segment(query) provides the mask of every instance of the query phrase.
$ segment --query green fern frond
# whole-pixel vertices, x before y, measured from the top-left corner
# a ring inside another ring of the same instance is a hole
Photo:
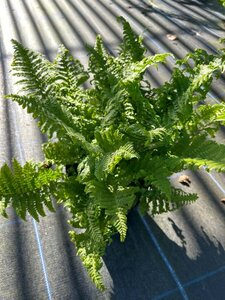
[[[96,165],[95,171],[95,175],[99,180],[106,179],[109,174],[113,174],[114,170],[121,160],[125,159],[126,160],[130,160],[134,158],[139,158],[138,154],[134,151],[133,145],[130,143],[126,143],[126,144],[119,147],[116,151],[107,153],[100,158]]]
[[[199,168],[205,166],[209,170],[215,169],[220,172],[225,171],[225,145],[216,143],[215,141],[207,140],[204,135],[200,135],[195,137],[191,140],[190,144],[186,144],[185,148],[183,150],[181,144],[175,147],[175,151],[180,151],[176,153],[182,157],[183,157],[183,161],[186,165],[186,166]]]
[[[200,66],[204,64],[206,65],[210,63],[210,62],[214,60],[215,56],[206,52],[205,50],[201,49],[195,49],[194,52],[188,53],[185,57],[181,59],[176,61],[176,65],[177,65],[186,69],[184,70],[193,76],[195,76],[195,73],[196,67]]]
[[[86,81],[89,77],[88,73],[85,71],[83,66],[80,62],[80,61],[73,58],[73,57],[66,48],[62,45],[61,45],[58,55],[53,63],[56,71],[56,77],[57,83],[59,86],[60,92],[67,95],[73,93],[75,89]]]
[[[52,90],[52,85],[50,84],[52,80],[52,76],[54,76],[54,72],[51,63],[45,59],[43,55],[32,50],[28,49],[21,44],[15,40],[12,40],[14,51],[14,56],[12,64],[13,75],[22,79],[16,82],[23,85],[22,91],[27,91],[31,94],[39,98],[42,97],[46,97]]]
[[[148,146],[149,145],[156,140],[158,141],[162,141],[164,137],[166,134],[166,129],[162,127],[160,128],[161,127],[157,128],[156,128],[148,131],[146,135],[147,140],[146,138],[145,146]]]
[[[143,158],[143,163],[145,164],[146,162],[146,167],[148,167],[147,162],[148,159],[149,161],[149,163],[152,164],[151,159],[152,159],[152,161],[156,160],[159,164],[159,166],[165,166],[165,167],[170,173],[170,175],[175,172],[177,172],[183,168],[182,162],[182,158],[177,155],[173,155],[169,153],[168,155],[160,156],[153,156],[151,157],[153,158],[149,159],[149,154],[145,154],[147,155]]]
[[[172,194],[172,187],[169,178],[173,173],[181,170],[184,164],[182,160],[178,156],[164,157],[152,157],[148,154],[138,161],[139,167],[139,172],[136,173],[136,179],[143,178],[151,185],[152,185],[163,194],[170,199]]]
[[[196,113],[199,117],[200,118],[195,121],[197,122],[201,120],[205,123],[209,123],[216,122],[219,115],[224,112],[224,105],[222,104],[214,104],[208,105],[206,104],[204,105],[199,106],[197,110],[196,109]]]
[[[102,259],[100,255],[96,254],[87,254],[89,255],[85,255],[83,262],[87,269],[90,276],[98,289],[103,290],[105,289],[104,282],[103,284],[103,279],[99,271],[102,267]]]
[[[214,104],[210,105],[204,104],[206,105],[200,105],[195,111],[191,119],[187,124],[186,127],[189,132],[191,135],[202,134],[206,133],[213,137],[214,137],[219,128],[220,124],[225,120],[225,114],[224,105],[222,104]]]
[[[104,182],[95,180],[91,180],[86,183],[85,191],[93,201],[102,208],[107,210],[109,211],[113,210],[114,212],[114,205],[112,209],[112,206],[114,201],[114,197],[113,193],[112,193]]]
[[[43,144],[42,148],[46,159],[54,162],[55,163],[65,165],[73,164],[79,161],[84,154],[84,150],[83,152],[82,149],[79,144],[73,143],[68,143],[66,149],[65,147],[65,143],[61,141],[55,143],[51,142],[50,142]]]
[[[198,158],[184,158],[183,160],[185,164],[186,167],[193,168],[197,168],[206,167],[207,171],[215,170],[219,172],[224,172],[225,170],[225,160],[221,161],[217,161],[213,160]]]
[[[127,217],[126,215],[127,211],[123,209],[119,208],[121,209],[118,209],[114,217],[113,218],[113,224],[118,232],[119,232],[120,236],[120,240],[123,242],[125,240],[127,231]]]
[[[124,136],[117,128],[115,131],[113,127],[109,127],[101,130],[96,130],[95,133],[95,138],[98,144],[103,151],[107,153],[108,152],[116,151],[120,146],[124,145]]]
[[[163,168],[159,169],[158,168],[158,172],[154,172],[154,176],[152,176],[151,180],[151,184],[159,190],[169,198],[171,198],[171,193],[172,187],[171,189],[171,184],[168,177],[164,177],[167,175],[168,175],[167,170],[166,170]]]
[[[154,96],[156,99],[157,104],[159,113],[161,114],[164,109],[163,123],[164,121],[166,126],[171,126],[171,124],[178,122],[185,124],[190,117],[193,111],[193,106],[201,100],[205,99],[208,92],[212,83],[213,78],[216,77],[224,71],[225,66],[224,61],[222,58],[215,57],[210,60],[208,64],[198,64],[194,71],[194,76],[192,76],[192,72],[188,72],[189,68],[185,69],[174,68],[172,76],[170,82],[165,83],[164,86],[154,90]],[[198,55],[197,53],[192,55]]]
[[[139,188],[138,187],[134,187],[130,186],[128,187],[119,187],[114,193],[114,202],[112,205],[112,211],[117,211],[118,208],[120,208],[128,210],[133,206],[136,198],[136,194],[139,190]],[[110,213],[110,210],[109,211]]]
[[[48,98],[48,101],[41,103],[39,101],[36,97],[26,96],[21,96],[10,94],[6,98],[17,102],[24,107],[27,107],[28,112],[32,113],[34,118],[39,117],[38,125],[43,133],[47,133],[51,139],[56,132],[58,138],[64,140],[66,139],[73,143],[78,144],[87,151],[95,151],[95,147],[91,145],[79,131],[79,129],[73,122],[73,116],[65,107],[58,104],[53,100],[55,99]]]
[[[114,75],[110,71],[109,65],[112,63],[112,59],[108,54],[104,48],[103,42],[101,37],[97,35],[95,47],[87,46],[88,52],[90,53],[89,60],[89,69],[93,75],[94,79],[92,82],[93,82],[96,87],[98,87],[98,89],[109,90],[117,80],[116,79]]]
[[[144,142],[146,139],[148,135],[148,132],[145,127],[140,124],[136,123],[137,124],[132,124],[126,127],[126,132],[125,132],[127,136],[137,143]]]
[[[90,240],[89,242],[87,235],[86,237],[84,233],[77,234],[75,231],[71,231],[69,232],[70,238],[76,245],[78,249],[77,253],[80,257],[90,276],[92,280],[95,284],[98,289],[103,290],[105,289],[103,282],[103,279],[100,273],[100,269],[101,269],[103,264],[102,261],[101,255],[97,253],[88,253],[88,248],[89,250],[88,244],[90,244]],[[98,243],[97,239],[95,242]]]
[[[121,113],[121,112],[123,109],[123,102],[126,101],[127,97],[127,94],[125,90],[121,90],[117,92],[116,92],[112,95],[109,98],[105,106],[104,115],[102,122],[102,126],[105,127],[112,126],[116,121]]]
[[[63,203],[66,208],[73,214],[73,219],[77,212],[78,213],[82,211],[88,206],[87,195],[84,191],[85,187],[84,183],[80,183],[77,177],[78,176],[64,176],[63,180],[60,181],[55,188],[53,192],[54,192],[54,196],[57,200],[57,202]]]
[[[178,104],[179,100],[182,96],[187,90],[190,84],[190,79],[179,69],[174,67],[170,81],[165,83],[162,87],[154,89],[153,90],[153,97],[155,104],[154,104],[156,112],[161,116],[163,123],[167,126],[171,124],[171,121],[179,119],[176,113],[178,109]]]
[[[138,82],[134,82],[131,84],[126,86],[126,91],[128,94],[127,98],[129,99],[128,101],[130,102],[132,106],[135,113],[135,123],[138,123],[145,127],[147,128],[145,129],[150,129],[162,126],[162,122],[159,116],[156,111],[155,107],[155,103],[151,103],[153,99],[149,99],[149,96],[145,97],[142,90],[142,86],[140,82],[136,81]]]
[[[87,211],[88,229],[90,239],[92,239],[93,243],[93,247],[94,251],[99,251],[99,246],[100,244],[100,249],[104,244],[104,240],[100,225],[100,218],[101,210],[91,204],[87,207]]]
[[[135,149],[140,147],[141,148],[146,147],[150,150],[150,145],[154,144],[154,143],[163,141],[168,134],[166,128],[161,127],[150,129],[152,130],[147,130],[145,126],[137,123],[126,127],[126,131],[125,134],[134,141]]]
[[[103,181],[92,180],[86,183],[85,191],[96,204],[103,209],[105,209],[107,215],[113,215],[117,212],[118,208],[122,208],[127,209],[131,208],[135,199],[136,195],[134,194],[138,191],[136,187],[127,187],[125,188],[121,187],[117,189],[113,190],[112,191],[112,187],[106,185]]]
[[[13,63],[13,67],[14,75],[21,77],[23,80],[18,82],[25,84],[26,95],[7,95],[6,98],[16,101],[24,108],[26,107],[28,112],[33,114],[34,118],[38,118],[40,127],[42,131],[47,133],[50,138],[56,133],[58,138],[64,137],[66,134],[70,139],[72,135],[67,133],[74,131],[78,134],[82,134],[81,129],[86,123],[87,129],[85,130],[89,131],[91,123],[89,119],[91,114],[84,103],[84,99],[88,96],[78,86],[87,76],[87,75],[80,63],[71,57],[67,50],[63,49],[54,63],[50,63],[40,54],[38,54],[26,48],[14,40],[13,42],[15,53]],[[62,94],[62,85],[66,88]],[[70,127],[74,128],[71,131]]]
[[[131,63],[126,69],[125,67],[123,84],[125,85],[130,84],[137,80],[138,79],[142,78],[141,76],[143,75],[147,68],[153,65],[153,66],[157,66],[160,63],[164,63],[167,57],[172,55],[168,53],[163,53],[165,54],[157,54],[153,56],[147,57],[145,57],[141,60],[137,62],[133,63]]]
[[[102,259],[100,255],[96,254],[86,254],[85,252],[81,254],[81,251],[78,252],[78,253],[81,258],[84,265],[87,269],[88,273],[98,289],[103,290],[105,289],[104,282],[103,284],[103,279],[99,271],[102,267]]]
[[[178,113],[183,115],[184,116],[188,116],[188,111],[191,111],[190,110],[189,106],[199,102],[200,100],[205,99],[206,96],[210,89],[210,88],[213,78],[219,74],[224,71],[225,65],[222,59],[220,58],[215,58],[215,59],[211,61],[208,65],[203,65],[205,64],[200,65],[196,71],[195,76],[194,76],[190,85],[187,90],[182,96],[178,103]]]
[[[179,189],[174,189],[172,190],[171,205],[171,210],[174,210],[179,208],[183,206],[191,203],[197,200],[198,196],[197,194],[193,193],[187,193]]]
[[[198,196],[195,194],[187,193],[179,189],[172,188],[171,190],[171,194],[170,198],[165,197],[165,195],[160,193],[150,192],[149,195],[149,203],[150,211],[152,215],[159,214],[166,212],[175,210],[183,206],[191,203],[197,200]]]
[[[215,122],[220,122],[220,124],[225,125],[225,108],[224,107],[218,112],[217,112],[215,120]]]
[[[54,210],[53,209],[50,197],[51,193],[51,185],[56,183],[62,176],[62,174],[59,169],[54,170],[50,169],[46,169],[39,164],[35,164],[27,162],[23,167],[15,160],[13,160],[12,165],[12,171],[6,164],[1,168],[0,175],[0,202],[4,203],[5,209],[10,203],[16,212],[22,219],[26,219],[26,213],[29,212],[37,221],[40,215],[45,217],[44,206],[45,204],[50,210]]]
[[[135,62],[141,60],[146,50],[142,43],[142,37],[137,36],[133,31],[131,28],[130,24],[122,17],[118,17],[117,19],[119,23],[122,23],[123,27],[123,41],[121,45],[120,46],[121,51],[120,52],[120,57],[125,60],[129,62],[129,60],[133,62]]]

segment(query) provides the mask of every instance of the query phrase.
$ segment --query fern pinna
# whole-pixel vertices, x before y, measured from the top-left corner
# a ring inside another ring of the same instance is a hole
[[[13,42],[14,49],[13,72],[19,79],[18,83],[23,85],[19,94],[7,95],[7,98],[17,102],[36,118],[42,132],[48,135],[50,141],[43,145],[46,162],[53,164],[53,168],[44,168],[42,164],[27,162],[23,167],[14,159],[11,169],[4,164],[0,172],[0,199],[2,215],[7,215],[7,206],[13,206],[19,216],[25,219],[27,211],[36,219],[44,215],[44,205],[52,210],[51,201],[53,196],[58,203],[62,203],[70,213],[71,239],[76,245],[79,254],[91,277],[99,289],[104,287],[100,271],[106,246],[111,242],[113,234],[119,233],[121,241],[125,240],[127,229],[127,213],[138,203],[144,213],[148,210],[153,214],[174,210],[197,199],[197,195],[184,192],[171,186],[169,178],[172,174],[184,169],[205,167],[219,171],[225,171],[225,145],[219,145],[211,139],[225,119],[225,104],[199,105],[199,101],[205,99],[214,77],[219,77],[225,67],[224,54],[213,56],[200,49],[178,61],[173,70],[170,80],[157,88],[152,88],[150,84],[146,84],[145,72],[149,67],[153,68],[167,60],[168,53],[146,57],[141,38],[135,35],[126,21],[120,16],[119,21],[123,26],[123,41],[117,56],[112,56],[104,47],[102,39],[98,36],[94,47],[88,47],[89,55],[89,65],[87,71],[62,45],[55,60],[51,63],[40,54],[27,49],[15,40]],[[86,81],[88,88],[82,87]]]

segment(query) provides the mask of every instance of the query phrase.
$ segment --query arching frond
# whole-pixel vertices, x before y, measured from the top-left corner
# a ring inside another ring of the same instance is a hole
[[[143,58],[144,53],[146,50],[142,43],[142,37],[136,35],[131,28],[130,24],[122,17],[117,17],[118,22],[122,23],[123,27],[123,41],[121,45],[120,46],[121,51],[120,52],[120,57],[125,60],[129,60],[134,62],[139,61]]]
[[[153,56],[147,57],[145,57],[140,61],[130,64],[125,70],[124,74],[124,78],[123,83],[124,85],[133,83],[136,80],[142,78],[141,75],[143,75],[147,68],[151,66],[156,66],[160,63],[166,62],[165,61],[168,56],[172,56],[170,55],[172,54],[166,53],[162,54],[157,54]]]
[[[113,174],[115,167],[119,164],[122,159],[128,160],[139,157],[138,154],[134,151],[133,146],[131,143],[126,143],[118,148],[117,150],[113,152],[109,152],[103,155],[99,160],[96,165],[95,172],[95,176],[100,180],[107,177],[109,173],[110,174]]]
[[[119,232],[120,236],[120,240],[123,241],[124,241],[126,236],[127,230],[127,221],[126,210],[122,209],[118,209],[118,210],[113,218],[113,224],[118,232]]]
[[[26,213],[28,212],[37,220],[39,219],[39,215],[45,216],[44,208],[43,205],[45,205],[51,210],[53,210],[51,200],[49,196],[51,193],[51,185],[56,184],[63,174],[58,170],[46,169],[41,165],[27,162],[23,167],[16,161],[18,160],[13,160],[12,165],[12,171],[6,164],[1,168],[0,175],[0,202],[3,203],[6,209],[8,205],[12,205],[16,212],[22,219],[26,219]],[[2,212],[5,214],[5,211]]]
[[[102,261],[101,257],[102,256],[97,253],[89,253],[88,250],[88,244],[91,244],[90,243],[84,233],[77,234],[74,230],[69,232],[71,240],[77,245],[78,245],[78,249],[77,254],[79,255],[91,278],[95,284],[98,289],[104,290],[103,278],[102,277],[99,271],[101,269],[102,265]]]
[[[14,51],[14,56],[12,64],[13,75],[22,78],[16,82],[23,85],[22,90],[28,92],[36,97],[41,98],[45,97],[52,92],[52,87],[51,82],[54,75],[54,70],[50,62],[41,54],[26,48],[21,44],[15,40],[12,40]]]
[[[110,61],[112,64],[112,58],[110,58],[107,52],[104,47],[102,39],[100,36],[97,36],[96,41],[95,47],[88,46],[87,48],[90,54],[89,61],[89,68],[93,75],[94,79],[93,83],[94,83],[97,88],[100,89],[109,90],[115,82],[116,81],[117,81],[114,75],[110,71],[109,67]]]
[[[76,88],[85,82],[89,77],[88,73],[85,71],[83,66],[80,62],[80,61],[73,58],[73,57],[66,48],[62,45],[60,46],[59,53],[54,62],[53,61],[56,73],[56,78],[59,89],[62,94],[72,94]]]
[[[170,199],[164,197],[166,196],[159,193],[155,195],[151,198],[149,198],[149,204],[152,215],[159,214],[166,212],[175,210],[185,205],[189,204],[193,202],[198,198],[197,194],[189,194],[181,190],[172,188],[172,192],[171,197]],[[152,196],[150,192],[150,197]]]

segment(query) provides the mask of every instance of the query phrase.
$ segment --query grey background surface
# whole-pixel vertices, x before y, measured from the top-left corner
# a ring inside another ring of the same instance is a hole
[[[30,217],[26,222],[22,222],[11,212],[9,220],[0,218],[0,300],[47,299],[91,299],[139,300],[152,299],[225,299],[225,210],[219,199],[225,196],[224,174],[207,174],[202,170],[196,173],[184,172],[191,177],[191,186],[185,190],[199,193],[199,200],[194,204],[173,213],[164,214],[153,218],[149,215],[142,219],[136,211],[130,213],[128,237],[122,245],[116,236],[112,245],[108,247],[104,260],[103,273],[107,289],[101,294],[90,281],[67,235],[68,230],[65,212],[60,208],[56,214],[49,214],[37,224]],[[21,162],[28,159],[42,160],[41,144],[44,139],[37,128],[35,120],[15,104],[2,99],[2,95],[16,90],[9,72],[12,55],[12,46],[10,41],[13,37],[31,48],[43,52],[50,60],[56,55],[58,46],[62,43],[78,58],[86,65],[88,59],[84,44],[94,44],[96,35],[101,33],[107,46],[115,52],[122,35],[121,29],[116,20],[117,16],[122,15],[128,20],[136,32],[143,35],[149,54],[167,52],[172,52],[177,57],[183,57],[187,52],[197,48],[202,48],[214,54],[219,46],[218,37],[224,37],[225,21],[224,10],[213,1],[189,1],[155,0],[151,1],[63,0],[0,0],[0,164],[10,161],[12,157],[17,157]],[[169,77],[174,60],[170,60],[167,65],[149,73],[152,84],[157,86]],[[225,100],[223,78],[214,85],[207,101],[212,103]],[[224,132],[222,128],[217,139],[224,144]],[[179,174],[175,174],[172,179],[173,183],[179,187],[178,179]],[[166,37],[169,33],[177,36],[176,41],[171,41]]]

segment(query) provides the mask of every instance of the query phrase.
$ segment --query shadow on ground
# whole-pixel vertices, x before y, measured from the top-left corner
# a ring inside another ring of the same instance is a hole
[[[120,243],[118,235],[115,237],[113,242],[107,249],[104,261],[112,278],[114,287],[111,299],[117,300],[130,299],[128,300],[147,299],[182,299],[181,295],[177,286],[150,237],[144,228],[138,213],[134,211],[129,216],[128,224],[129,228],[127,237],[125,243]],[[200,253],[196,259],[190,259],[187,254],[186,249],[186,241],[181,229],[176,224],[172,218],[168,219],[175,233],[180,240],[182,246],[178,246],[175,242],[171,241],[150,217],[146,217],[149,227],[157,239],[160,243],[160,247],[170,262],[178,277],[184,277],[187,279],[181,282],[187,293],[190,299],[222,299],[225,292],[225,286],[221,285],[220,276],[224,276],[225,266],[223,266],[225,259],[225,251],[219,241],[210,239],[202,228],[202,232],[195,236],[198,242]],[[217,284],[211,285],[206,283],[212,280],[212,275],[215,282],[218,280]]]

